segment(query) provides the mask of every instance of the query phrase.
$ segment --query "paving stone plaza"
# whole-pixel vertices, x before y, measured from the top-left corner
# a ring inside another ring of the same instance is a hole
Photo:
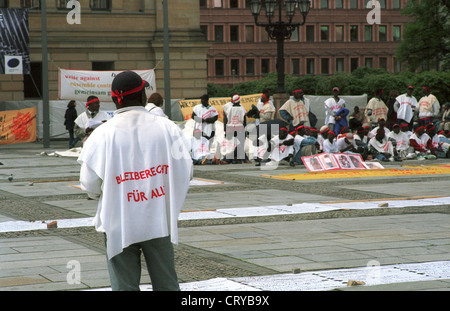
[[[304,166],[281,165],[274,170],[263,170],[253,164],[195,166],[194,177],[179,222],[180,243],[175,248],[176,264],[181,289],[188,291],[331,291],[372,291],[376,290],[401,291],[450,290],[450,213],[449,176],[443,171],[434,174],[298,180],[284,180],[276,177],[288,174],[309,174]],[[55,156],[54,151],[66,151],[66,142],[52,141],[50,148],[44,149],[40,143],[0,146],[0,291],[108,291],[110,284],[106,263],[103,235],[95,231],[90,222],[95,214],[97,202],[89,199],[79,188],[79,167],[75,157]],[[386,169],[450,164],[446,159],[428,161],[410,161],[383,163]],[[150,280],[144,264],[141,290],[151,290]],[[348,286],[351,280],[363,282],[361,286]],[[50,227],[55,220],[58,228]]]

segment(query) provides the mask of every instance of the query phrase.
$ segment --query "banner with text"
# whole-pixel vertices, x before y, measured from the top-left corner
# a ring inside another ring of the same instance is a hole
[[[89,96],[97,96],[101,102],[112,102],[111,93],[111,87],[114,77],[123,71],[98,71],[76,70],[60,69],[59,74],[59,99],[75,100],[85,102]],[[147,82],[146,91],[147,97],[156,91],[155,71],[152,69],[147,70],[132,70],[141,76],[141,78]]]
[[[34,142],[36,139],[37,134],[36,119],[37,108],[35,106],[34,108],[30,108],[18,110],[4,111],[0,112],[0,145]]]
[[[193,109],[196,105],[201,104],[201,99],[190,99],[188,100],[180,100],[178,101],[184,120],[190,120],[192,115]],[[209,98],[209,104],[214,107],[215,107],[219,114],[219,117],[218,121],[223,122],[223,106],[231,101],[231,97],[225,97],[221,98]],[[255,94],[242,96],[240,102],[247,112],[251,109],[253,105],[257,106],[258,100],[261,96],[261,94]],[[247,118],[247,119],[250,122],[255,120],[252,118]]]

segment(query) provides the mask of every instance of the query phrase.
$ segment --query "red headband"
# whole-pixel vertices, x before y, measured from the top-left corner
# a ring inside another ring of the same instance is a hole
[[[431,89],[429,87],[425,86],[423,86],[422,89],[424,89],[428,91],[429,92],[431,92]]]
[[[268,101],[270,99],[264,94],[262,94],[262,97],[266,100],[264,102]]]
[[[145,82],[146,81],[142,81],[142,83],[140,86],[126,92],[118,91],[119,90],[113,91],[112,90],[111,95],[113,98],[117,98],[118,103],[120,106],[124,103],[122,101],[124,96],[130,95],[136,93],[140,91],[144,88]]]
[[[336,136],[335,132],[331,131],[329,131],[326,133],[334,135],[335,136]]]
[[[91,100],[86,103],[86,108],[92,103],[99,102],[99,99],[97,98],[95,98]]]
[[[285,127],[281,127],[280,129],[281,130],[279,131],[284,130],[288,131],[289,130]]]
[[[302,92],[303,92],[302,89],[296,89],[298,90],[294,90],[293,93]]]
[[[425,128],[424,126],[420,126],[414,131],[417,132],[422,129],[426,129]]]

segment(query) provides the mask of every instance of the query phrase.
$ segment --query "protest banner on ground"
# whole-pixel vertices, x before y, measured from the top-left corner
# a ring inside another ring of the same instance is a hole
[[[184,120],[190,120],[192,115],[193,109],[196,105],[201,104],[201,99],[188,99],[186,100],[180,100],[178,101]],[[220,98],[209,98],[209,104],[214,107],[215,107],[219,114],[219,118],[218,121],[223,122],[223,106],[232,100],[230,97],[224,97]],[[241,104],[247,112],[252,109],[252,105],[257,106],[258,100],[261,96],[261,94],[253,94],[249,95],[241,96],[240,102]],[[247,119],[250,122],[255,120],[252,118],[247,118]]]
[[[37,107],[19,110],[15,110],[5,111],[0,112],[0,145],[32,142],[36,141],[36,135],[37,131],[36,126],[36,119]]]
[[[114,77],[122,71],[95,71],[81,70],[59,69],[59,99],[74,100],[85,102],[89,96],[97,96],[101,102],[112,102],[111,93],[111,85]],[[152,68],[147,70],[132,70],[140,75],[142,79],[149,83],[146,89],[146,93],[147,97],[156,91],[155,71]]]

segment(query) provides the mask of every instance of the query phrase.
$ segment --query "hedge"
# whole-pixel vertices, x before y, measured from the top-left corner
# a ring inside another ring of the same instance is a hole
[[[401,94],[405,92],[408,85],[413,85],[415,88],[413,95],[419,100],[423,95],[421,86],[428,85],[431,89],[432,93],[437,97],[442,106],[445,102],[450,102],[450,72],[429,71],[417,73],[407,72],[402,72],[394,74],[388,72],[382,69],[376,69],[364,67],[360,67],[351,73],[336,73],[332,75],[313,75],[297,76],[285,75],[285,88],[290,95],[294,89],[303,88],[305,95],[331,95],[332,87],[339,87],[342,95],[355,95],[368,94],[369,100],[374,94],[375,90],[381,88],[384,92],[384,96],[386,99],[390,91],[395,90]],[[268,76],[260,80],[251,81],[237,84],[232,88],[212,84],[208,84],[208,94],[212,97],[226,97],[235,94],[246,95],[258,93],[267,88],[275,91],[277,83],[277,73],[270,73]]]

